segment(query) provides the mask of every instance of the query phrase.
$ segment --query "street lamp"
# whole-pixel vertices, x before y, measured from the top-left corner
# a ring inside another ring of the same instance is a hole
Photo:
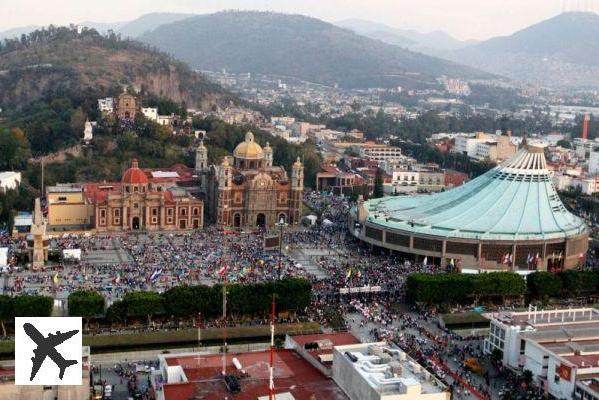
[[[282,264],[282,252],[283,230],[288,224],[285,221],[284,217],[281,217],[278,223],[274,224],[279,228],[279,245],[278,266],[278,280],[282,279],[281,278]]]

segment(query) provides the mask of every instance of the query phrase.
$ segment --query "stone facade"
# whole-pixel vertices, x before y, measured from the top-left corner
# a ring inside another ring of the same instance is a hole
[[[116,115],[121,119],[129,119],[134,120],[138,108],[137,106],[137,102],[136,98],[132,95],[127,93],[123,93],[118,97],[117,102]]]
[[[239,228],[271,227],[282,219],[287,223],[296,224],[300,221],[302,204],[303,190],[304,168],[299,159],[292,165],[291,179],[283,167],[273,165],[273,151],[268,142],[264,148],[254,141],[253,133],[248,132],[244,141],[237,146],[232,157],[224,157],[220,164],[208,166],[206,150],[202,143],[198,148],[196,154],[196,172],[202,185],[210,217],[220,228],[232,227]]]

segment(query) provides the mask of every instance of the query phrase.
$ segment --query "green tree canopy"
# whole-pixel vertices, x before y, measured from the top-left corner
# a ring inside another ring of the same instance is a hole
[[[20,317],[48,317],[51,315],[53,306],[53,300],[50,296],[34,295],[22,295],[16,297],[14,301],[14,308],[15,316]]]

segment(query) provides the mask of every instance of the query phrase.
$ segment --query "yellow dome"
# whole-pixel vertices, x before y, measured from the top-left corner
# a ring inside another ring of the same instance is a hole
[[[247,132],[244,142],[238,144],[234,151],[234,157],[244,159],[260,159],[264,158],[264,152],[261,146],[254,141],[254,137],[252,132]]]

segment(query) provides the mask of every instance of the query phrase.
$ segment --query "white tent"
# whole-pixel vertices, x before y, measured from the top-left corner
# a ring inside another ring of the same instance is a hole
[[[303,217],[302,222],[307,225],[311,225],[309,226],[315,225],[317,220],[317,216],[313,215],[310,215]]]
[[[6,247],[2,247],[4,248],[0,248],[0,267],[6,266],[8,263],[8,248]]]
[[[324,219],[322,223],[325,226],[330,226],[334,225],[334,223],[328,219]]]
[[[66,259],[73,260],[77,260],[77,261],[81,260],[81,249],[64,249],[63,252],[63,257]]]

